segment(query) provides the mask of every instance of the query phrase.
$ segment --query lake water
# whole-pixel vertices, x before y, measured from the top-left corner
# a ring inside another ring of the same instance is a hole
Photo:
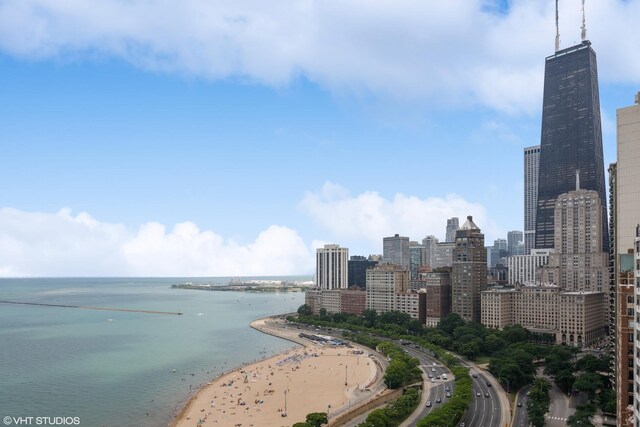
[[[237,366],[294,347],[292,343],[257,332],[249,327],[251,321],[260,317],[294,311],[304,302],[304,293],[262,293],[216,292],[170,289],[172,283],[226,283],[230,278],[193,279],[173,278],[125,279],[120,278],[0,279],[0,300],[7,300],[176,312],[183,312],[183,316],[87,310],[82,309],[0,304],[0,417],[80,417],[80,426],[166,426],[194,389],[220,373]],[[290,280],[310,280],[306,277],[286,277]]]

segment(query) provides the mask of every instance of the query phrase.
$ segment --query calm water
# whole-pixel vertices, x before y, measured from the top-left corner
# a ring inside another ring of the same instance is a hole
[[[291,348],[293,344],[255,331],[248,326],[250,322],[259,317],[293,311],[305,301],[302,293],[260,294],[169,289],[170,284],[191,281],[201,284],[205,279],[120,279],[0,279],[0,300],[10,300],[182,312],[182,316],[163,315],[0,304],[0,416],[80,417],[81,426],[166,426],[193,389],[223,371],[252,360]],[[226,278],[207,279],[226,284]],[[308,276],[288,279],[307,280]]]

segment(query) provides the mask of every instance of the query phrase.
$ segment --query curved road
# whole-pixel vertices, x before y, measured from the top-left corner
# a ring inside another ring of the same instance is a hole
[[[460,424],[464,422],[466,427],[500,427],[511,422],[508,400],[499,383],[489,374],[483,371],[469,361],[461,359],[461,363],[470,369],[470,373],[478,377],[473,379],[473,400]],[[415,411],[402,426],[414,427],[418,420],[426,416],[430,411],[444,403],[447,399],[445,387],[449,387],[453,394],[454,380],[451,371],[431,356],[431,351],[412,344],[402,346],[408,354],[419,359],[421,366],[428,374],[441,377],[440,381],[434,378],[434,382],[427,383],[428,398],[423,397],[421,403],[422,410],[416,418]],[[324,329],[316,330],[310,326],[300,325],[304,329],[340,338],[342,334],[338,331]],[[431,401],[431,407],[424,406],[427,400]],[[442,380],[442,374],[447,374],[448,380]],[[440,397],[441,403],[435,403]],[[502,406],[507,402],[506,409]],[[430,371],[433,367],[435,372]],[[476,393],[481,393],[478,397]],[[487,393],[490,397],[485,397]]]
[[[531,388],[531,385],[528,385],[519,390],[516,396],[516,405],[514,409],[514,416],[512,426],[515,427],[529,427],[529,422],[527,410],[528,392]],[[519,402],[522,406],[518,406]]]
[[[448,387],[450,393],[453,394],[454,384],[454,380],[453,375],[450,370],[435,359],[431,357],[429,351],[413,344],[404,346],[406,352],[411,356],[417,358],[420,362],[420,367],[425,374],[426,380],[424,388],[425,395],[423,395],[419,408],[420,412],[416,411],[400,426],[404,427],[415,427],[418,420],[425,417],[435,408],[444,404],[448,397],[446,396]],[[442,377],[443,374],[448,377],[445,381]],[[428,400],[432,405],[426,406]]]

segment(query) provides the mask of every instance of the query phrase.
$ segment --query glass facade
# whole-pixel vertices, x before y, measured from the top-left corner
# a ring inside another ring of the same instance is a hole
[[[585,41],[580,44],[557,52],[551,56],[546,58],[544,88],[536,221],[536,248],[549,249],[554,247],[554,211],[556,199],[559,195],[576,189],[579,174],[579,185],[581,189],[593,190],[598,193],[602,202],[602,219],[603,223],[602,250],[608,252],[609,243],[607,229],[607,218],[605,192],[605,182],[596,56],[590,42]]]

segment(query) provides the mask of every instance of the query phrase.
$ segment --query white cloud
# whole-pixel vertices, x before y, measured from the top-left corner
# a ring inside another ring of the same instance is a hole
[[[446,219],[456,216],[460,218],[462,224],[468,215],[472,215],[477,225],[485,231],[497,232],[497,227],[488,221],[485,208],[479,204],[468,202],[458,195],[450,194],[443,198],[435,197],[423,199],[398,193],[391,199],[386,199],[376,192],[368,191],[352,197],[345,188],[327,181],[319,192],[307,192],[300,205],[315,221],[341,239],[365,239],[376,247],[380,247],[383,237],[397,233],[415,239],[422,239],[425,235],[433,234],[443,239],[446,226]]]
[[[553,49],[553,0],[512,0],[506,13],[497,12],[492,0],[407,1],[379,0],[285,0],[274,2],[258,0],[189,0],[177,1],[155,0],[4,0],[0,5],[0,50],[22,57],[79,59],[104,56],[121,58],[143,68],[199,76],[212,79],[238,78],[276,86],[285,85],[300,74],[335,92],[361,93],[455,105],[480,104],[511,113],[534,112],[540,108],[544,59]],[[601,81],[640,83],[640,57],[632,54],[640,49],[640,39],[634,34],[640,12],[640,0],[603,0],[587,2],[589,34],[599,55]],[[561,1],[561,34],[564,47],[579,40],[580,0]]]
[[[161,224],[154,222],[145,223],[135,231],[119,224],[112,224],[98,221],[86,213],[80,213],[74,216],[69,209],[64,209],[55,214],[27,212],[9,208],[0,209],[0,276],[190,276],[267,275],[306,274],[313,270],[313,254],[298,234],[292,229],[274,225],[259,234],[253,242],[243,245],[227,239],[213,232],[200,230],[192,221],[176,224],[170,232]]]

